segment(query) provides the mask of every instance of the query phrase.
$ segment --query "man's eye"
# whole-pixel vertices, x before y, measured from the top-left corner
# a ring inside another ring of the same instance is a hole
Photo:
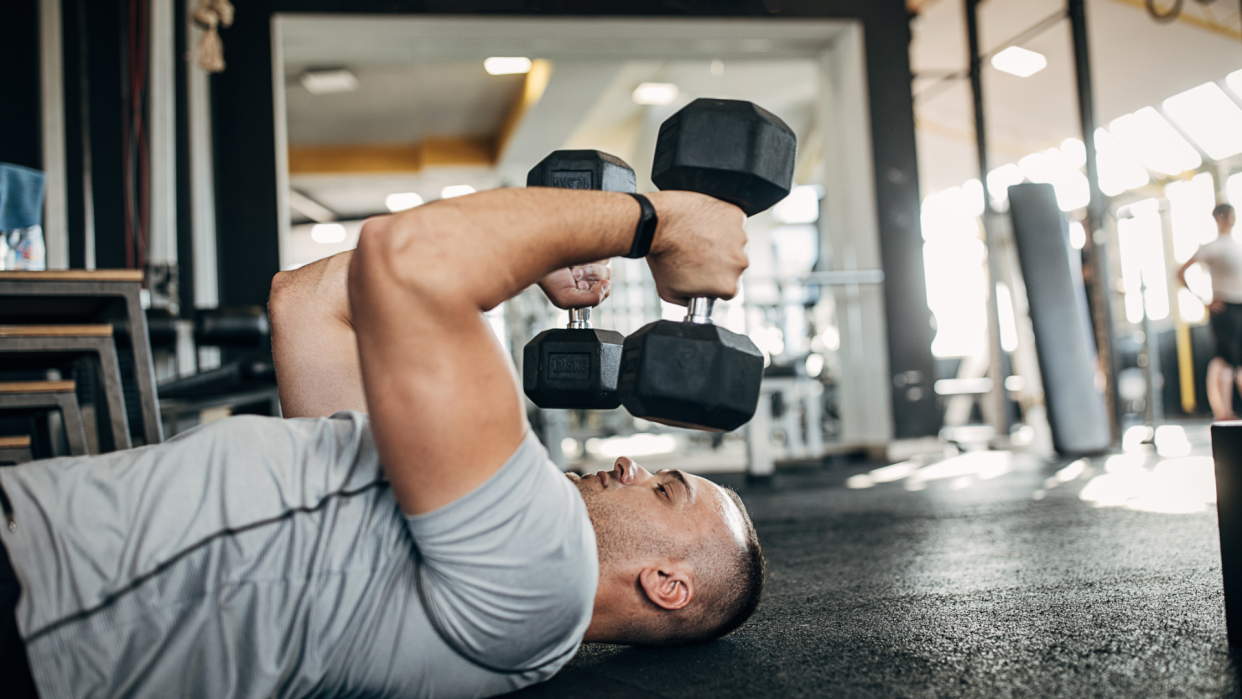
[[[658,488],[659,492],[665,496],[666,497],[668,497],[668,492],[665,485],[659,485]]]

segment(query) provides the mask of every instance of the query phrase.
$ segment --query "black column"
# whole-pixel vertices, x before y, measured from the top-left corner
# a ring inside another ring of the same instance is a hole
[[[921,227],[912,81],[909,59],[909,20],[903,0],[875,0],[869,3],[864,32],[881,254],[884,273],[885,306],[891,382],[894,437],[898,439],[937,435],[941,423],[932,388],[934,380],[934,360],[930,350],[933,337],[930,310],[927,303]]]
[[[0,46],[4,47],[5,65],[0,71],[0,93],[3,97],[4,106],[0,111],[0,161],[42,170],[40,58],[39,35],[39,0],[5,0],[0,6]]]

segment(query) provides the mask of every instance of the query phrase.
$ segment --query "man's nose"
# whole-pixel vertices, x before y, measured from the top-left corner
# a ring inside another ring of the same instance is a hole
[[[626,485],[633,485],[640,484],[652,477],[651,473],[641,466],[627,457],[619,457],[614,464],[614,477],[620,482]]]

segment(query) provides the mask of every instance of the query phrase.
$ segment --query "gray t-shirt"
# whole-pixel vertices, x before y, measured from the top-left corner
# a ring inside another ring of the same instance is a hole
[[[485,697],[549,679],[575,652],[590,621],[599,572],[595,537],[581,497],[531,434],[497,473],[466,496],[429,514],[404,516],[384,477],[365,414],[348,412],[322,419],[231,418],[192,430],[160,445],[99,456],[58,459],[0,469],[15,526],[0,529],[23,590],[16,616],[41,697],[279,697],[322,696]]]

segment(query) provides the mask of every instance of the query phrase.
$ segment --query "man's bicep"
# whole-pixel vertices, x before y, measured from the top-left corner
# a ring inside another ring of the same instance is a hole
[[[357,336],[363,363],[362,371],[374,435],[386,473],[406,514],[421,514],[455,501],[495,473],[520,445],[526,430],[524,407],[509,359],[479,309],[451,308],[413,298],[398,298],[412,293],[403,290],[381,298],[367,310],[369,329]]]

